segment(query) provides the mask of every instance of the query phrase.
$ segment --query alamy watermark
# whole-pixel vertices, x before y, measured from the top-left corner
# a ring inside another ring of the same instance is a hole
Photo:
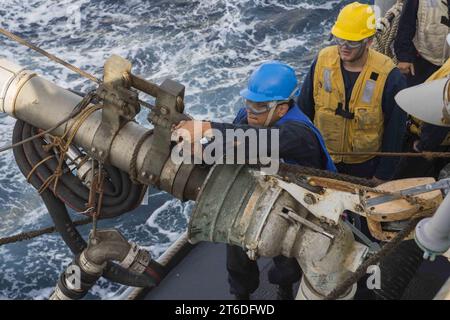
[[[202,134],[201,122],[194,122],[194,133],[192,137],[190,130],[179,129],[174,132],[171,139],[179,143],[172,149],[171,160],[176,164],[204,164],[208,165],[221,164],[239,164],[261,165],[260,172],[268,175],[277,173],[279,167],[280,157],[280,138],[279,129],[275,128],[248,128],[245,130],[239,128],[235,129],[226,129],[224,135],[221,130],[213,129],[208,130]]]
[[[380,290],[381,288],[381,270],[379,266],[377,265],[370,265],[366,271],[366,275],[367,274],[371,275],[367,278],[366,283],[366,285],[369,290]]]
[[[79,266],[75,265],[71,265],[66,269],[65,274],[65,282],[67,286],[70,290],[73,290],[77,291],[81,290],[81,270]]]

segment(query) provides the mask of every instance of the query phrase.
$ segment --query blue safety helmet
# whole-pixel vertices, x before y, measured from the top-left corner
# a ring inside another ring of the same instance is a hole
[[[264,63],[255,70],[250,77],[247,88],[241,91],[240,94],[243,98],[255,102],[287,101],[299,94],[297,77],[293,68],[286,64],[278,61],[270,61]]]

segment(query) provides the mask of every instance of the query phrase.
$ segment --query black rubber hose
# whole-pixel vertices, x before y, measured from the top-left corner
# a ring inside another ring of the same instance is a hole
[[[32,143],[27,143],[23,145],[24,153],[28,163],[33,166],[43,160],[37,156]],[[58,184],[57,189],[55,193],[60,196],[64,196],[68,203],[71,204],[78,201],[75,200],[74,196],[67,188],[64,184]],[[52,172],[44,165],[39,165],[36,169],[33,175],[38,177],[41,185],[46,179],[52,175]],[[31,127],[27,125],[24,125],[22,131],[21,140],[25,139],[31,135]],[[74,210],[79,211],[83,211],[84,205],[80,207],[75,207],[70,205]],[[33,184],[35,187],[37,186]]]
[[[84,211],[89,198],[89,190],[82,184],[80,180],[75,177],[70,173],[65,173],[60,178],[60,182],[57,186],[56,194],[62,198],[72,208],[77,211]],[[30,163],[37,163],[43,159],[44,159],[52,154],[45,151],[42,147],[42,142],[37,139],[33,142],[34,148],[28,147],[26,149],[27,156],[30,156]],[[57,167],[57,159],[50,159],[36,169],[36,173],[40,176],[42,181],[43,181],[55,171]],[[112,198],[106,194],[104,197],[103,207],[106,208],[108,200]],[[116,187],[111,185],[110,189],[119,189]],[[25,137],[27,134],[27,130],[25,129]],[[124,197],[120,197],[122,201]]]
[[[50,191],[46,190],[41,195],[45,205],[55,225],[55,227],[60,234],[66,244],[74,255],[79,255],[86,248],[87,244],[74,225],[63,202],[59,199]],[[138,287],[148,287],[154,285],[154,279],[146,274],[137,274],[121,267],[113,263],[109,262],[103,273],[103,277],[114,282],[129,286]],[[14,156],[20,170],[25,177],[28,175],[32,168],[25,154],[23,145],[13,149]],[[23,130],[25,122],[18,120],[13,131],[13,144],[21,141]],[[38,190],[43,182],[34,174],[30,179],[30,183]]]
[[[111,181],[114,189],[121,191],[114,197],[105,193],[102,204],[102,212],[101,219],[113,218],[130,211],[137,207],[140,203],[143,192],[144,186],[132,184],[127,174],[108,165],[106,171],[113,177]],[[75,177],[69,172],[61,176],[57,187],[56,194],[68,205],[76,211],[81,212],[85,210],[89,195],[89,190]],[[42,140],[37,140],[30,144],[26,144],[25,151],[30,163],[36,164],[52,154],[45,151],[42,147],[44,143]],[[57,166],[57,161],[54,159],[50,159],[38,167],[35,172],[40,178],[42,182],[44,181],[53,173]],[[23,129],[22,140],[36,133],[29,124],[24,124]]]
[[[123,179],[119,170],[110,166],[105,166],[105,170],[107,171],[109,177],[108,182],[109,187],[105,190],[103,203],[107,206],[113,206],[121,203],[126,199],[128,194],[122,191],[123,189]],[[77,195],[82,199],[87,202],[89,197],[89,191],[82,183],[79,179],[71,174],[65,174],[61,176],[61,182],[67,186]],[[44,141],[37,139],[33,141],[35,153],[39,156],[39,161],[46,158],[53,154],[43,149]],[[56,170],[58,163],[56,159],[51,159],[42,164],[47,166],[50,172],[54,172]],[[32,130],[31,135],[37,134],[35,130]],[[30,126],[26,124],[25,126]]]
[[[393,252],[381,260],[379,265],[381,273],[381,289],[374,291],[377,299],[384,300],[397,300],[401,299],[404,293],[423,261],[423,252],[417,245],[414,240],[408,240],[402,242]]]
[[[105,188],[104,192],[105,196],[116,197],[121,193],[121,189],[122,185],[120,175],[119,173],[115,174],[118,169],[112,168],[116,170],[108,170],[110,166],[105,166],[105,170],[107,171],[109,179],[105,182]],[[64,174],[61,178],[61,182],[71,187],[69,188],[81,197],[81,198],[88,199],[89,195],[89,191],[78,178],[71,174]],[[34,139],[33,142],[33,147],[36,154],[40,159],[44,159],[54,154],[50,152],[45,150],[44,147],[47,144],[41,139]],[[51,172],[54,172],[57,167],[58,163],[57,159],[53,158],[45,162],[43,165],[47,166]],[[37,132],[36,128],[31,127],[31,135],[35,135]],[[25,126],[29,126],[27,123]]]
[[[76,290],[66,287],[66,277],[67,275],[66,270],[62,272],[58,280],[57,286],[64,295],[69,298],[73,300],[78,300],[83,298],[95,284],[99,280],[100,276],[88,274],[82,269],[79,259],[81,257],[77,256],[68,268],[75,266],[79,268],[80,272],[79,277],[80,275],[80,289]]]
[[[41,195],[44,203],[55,225],[55,227],[73,254],[80,254],[86,246],[86,243],[75,227],[74,227],[66,208],[63,202],[54,196],[54,194],[48,190],[45,190]],[[14,156],[20,170],[24,176],[28,175],[32,168],[27,159],[23,146],[21,146],[13,149]],[[21,140],[24,123],[21,121],[17,121],[13,133],[13,144]],[[39,189],[42,183],[36,175],[34,175],[29,179],[34,188]]]

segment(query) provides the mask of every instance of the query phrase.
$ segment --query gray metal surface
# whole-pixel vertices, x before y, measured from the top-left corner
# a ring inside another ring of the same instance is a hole
[[[159,286],[151,291],[145,298],[151,300],[231,300],[235,298],[229,292],[229,288],[227,280],[226,261],[226,248],[224,244],[218,244],[202,242],[197,245],[171,272],[162,282]],[[271,259],[263,259],[258,260],[260,271],[260,286],[251,298],[257,300],[273,300],[276,296],[276,287],[268,282],[267,273],[271,265]]]
[[[160,285],[145,296],[146,300],[233,300],[233,296],[229,294],[229,288],[227,280],[225,245],[202,242],[195,247],[167,276]],[[431,300],[450,276],[450,263],[440,256],[435,262],[424,261],[401,299],[418,299]],[[260,288],[251,296],[251,300],[272,300],[276,298],[276,287],[268,282],[267,273],[272,263],[270,259],[263,258],[258,261],[260,269]],[[295,288],[297,291],[298,283]]]

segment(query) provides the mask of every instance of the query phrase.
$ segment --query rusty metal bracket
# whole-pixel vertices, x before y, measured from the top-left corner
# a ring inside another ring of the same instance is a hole
[[[186,200],[184,196],[184,193],[186,185],[191,174],[195,167],[195,165],[193,164],[182,164],[177,173],[172,187],[172,193],[175,197],[179,199]]]
[[[184,101],[185,87],[181,84],[167,78],[159,87],[156,98],[156,104],[149,114],[148,120],[155,125],[153,143],[149,152],[145,157],[143,167],[148,169],[150,172],[144,172],[140,175],[154,185],[158,185],[159,179],[165,164],[170,157],[171,149],[171,144],[172,126],[183,120],[188,120],[191,118],[184,114]]]
[[[132,65],[127,59],[114,55],[107,60],[104,66],[104,81],[97,90],[97,96],[101,99],[103,104],[102,113],[102,121],[95,134],[91,145],[91,149],[87,151],[94,157],[103,162],[107,162],[109,155],[111,146],[116,134],[128,121],[133,120],[140,110],[138,93],[132,90],[129,82],[123,75],[130,74]]]
[[[184,102],[185,86],[175,81],[167,79],[161,85],[157,85],[131,73],[132,64],[126,59],[114,55],[106,61],[104,68],[104,78],[97,91],[97,95],[103,103],[102,114],[102,121],[94,135],[89,152],[91,156],[103,162],[107,162],[113,140],[118,132],[128,121],[132,121],[139,112],[142,105],[151,109],[147,120],[154,125],[153,135],[154,139],[150,150],[145,156],[142,167],[144,171],[139,172],[139,181],[158,186],[164,168],[171,169],[167,163],[170,156],[172,144],[171,142],[172,126],[183,120],[188,120],[192,118],[184,114]],[[156,98],[155,107],[139,99],[137,91],[141,91]],[[174,174],[164,182],[166,189],[173,187],[168,185],[174,182]]]
[[[403,190],[398,191],[398,194],[388,195],[377,197],[371,198],[366,201],[366,206],[369,207],[375,206],[380,204],[389,202],[394,200],[401,199],[402,196],[415,196],[421,194],[430,192],[436,190],[442,190],[450,188],[450,179],[445,179],[432,183],[422,185],[413,187]]]
[[[334,239],[334,235],[328,232],[320,226],[302,217],[292,209],[287,207],[284,207],[282,212],[278,212],[278,214],[284,218],[303,225],[314,231],[323,235],[332,240]]]

